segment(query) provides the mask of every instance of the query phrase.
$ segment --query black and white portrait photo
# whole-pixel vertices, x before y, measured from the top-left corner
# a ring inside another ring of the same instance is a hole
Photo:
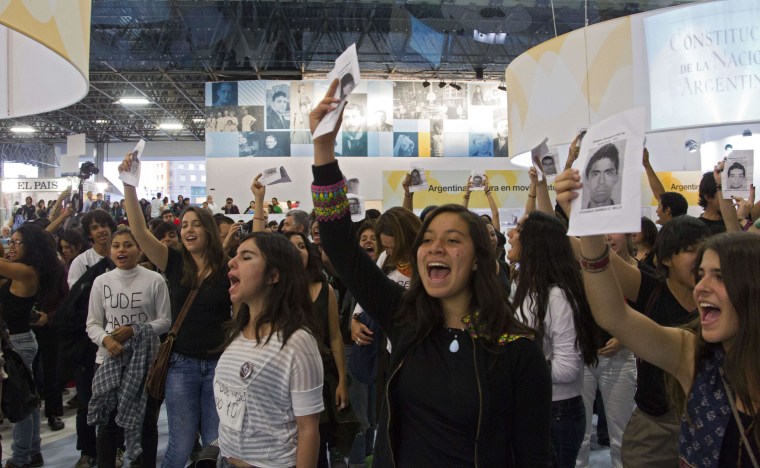
[[[620,204],[622,188],[620,172],[622,166],[626,140],[622,140],[612,143],[608,143],[592,149],[588,160],[583,172],[583,178],[582,209],[591,209],[600,207],[613,206]]]

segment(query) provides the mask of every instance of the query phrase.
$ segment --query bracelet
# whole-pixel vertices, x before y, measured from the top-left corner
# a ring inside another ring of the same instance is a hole
[[[722,191],[722,184],[716,184],[716,191]]]
[[[254,216],[253,219],[261,220],[263,221],[266,219],[263,217],[258,217]]]
[[[484,192],[485,196],[489,196],[491,194],[491,190],[488,190]]]
[[[597,273],[606,270],[609,265],[610,261],[610,252],[611,250],[609,245],[606,245],[604,253],[598,258],[594,259],[589,259],[581,255],[580,264],[583,270],[589,273]]]
[[[467,195],[462,198],[466,199],[469,199],[471,197]]]
[[[536,195],[532,195],[528,194],[528,197],[531,198],[536,198]]]

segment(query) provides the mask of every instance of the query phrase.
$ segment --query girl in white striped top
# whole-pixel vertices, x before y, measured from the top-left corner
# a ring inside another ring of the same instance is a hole
[[[323,369],[317,340],[311,333],[319,330],[312,313],[308,282],[297,250],[284,236],[268,233],[253,233],[245,238],[238,249],[237,254],[229,263],[230,295],[232,302],[241,305],[232,325],[226,348],[218,363],[214,383],[215,400],[220,420],[219,435],[221,466],[250,467],[269,467],[316,466],[319,444],[319,415],[324,406],[322,397]]]

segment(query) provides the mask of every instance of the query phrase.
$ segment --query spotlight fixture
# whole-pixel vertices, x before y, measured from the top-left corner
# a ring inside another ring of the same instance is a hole
[[[195,123],[205,123],[205,119],[203,118],[194,118],[191,120]]]
[[[123,97],[116,101],[120,104],[125,105],[146,105],[150,103],[148,99],[141,97]]]
[[[461,86],[453,82],[448,85],[458,91],[462,89]]]
[[[185,127],[180,123],[162,123],[158,125],[158,128],[162,130],[181,130]]]
[[[426,88],[430,86],[430,83],[426,78],[422,85],[425,89]]]
[[[692,153],[697,151],[699,147],[698,143],[694,140],[690,139],[686,141],[684,145],[686,150],[688,150],[688,152]]]
[[[751,137],[752,135],[752,131],[749,129],[745,129],[743,132],[743,137]]]
[[[442,82],[439,82],[438,86],[440,87],[438,88],[442,88],[446,87],[446,83],[444,81],[440,81]]]
[[[730,144],[726,144],[724,148],[725,151],[729,152],[733,150],[733,146]]]
[[[504,82],[501,82],[499,86],[498,85],[498,89],[506,92],[507,90]]]

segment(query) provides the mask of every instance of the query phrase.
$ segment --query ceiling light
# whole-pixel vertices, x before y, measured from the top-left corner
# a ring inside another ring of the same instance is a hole
[[[205,121],[205,119],[203,118],[193,118],[192,121],[196,123],[204,123]]]
[[[181,130],[185,127],[180,123],[162,123],[158,125],[158,128],[164,130]]]
[[[730,144],[726,144],[724,148],[725,151],[729,152],[733,150],[733,146]]]
[[[745,129],[743,132],[743,137],[751,137],[752,135],[752,131],[749,129]]]
[[[25,126],[15,126],[10,128],[10,130],[15,133],[33,133],[37,131],[37,130],[31,127]]]
[[[441,81],[438,86],[440,87],[438,88],[442,88],[446,87],[446,83],[443,81]]]
[[[685,142],[684,146],[687,151],[688,149],[688,152],[692,153],[697,151],[699,147],[698,143],[694,140],[690,139]]]
[[[426,88],[430,86],[430,82],[426,79],[425,80],[422,85],[422,86]]]
[[[97,124],[104,124],[108,123],[108,120],[102,119],[96,119],[95,122]]]
[[[146,105],[151,103],[148,99],[140,97],[122,97],[117,102],[124,105]]]

